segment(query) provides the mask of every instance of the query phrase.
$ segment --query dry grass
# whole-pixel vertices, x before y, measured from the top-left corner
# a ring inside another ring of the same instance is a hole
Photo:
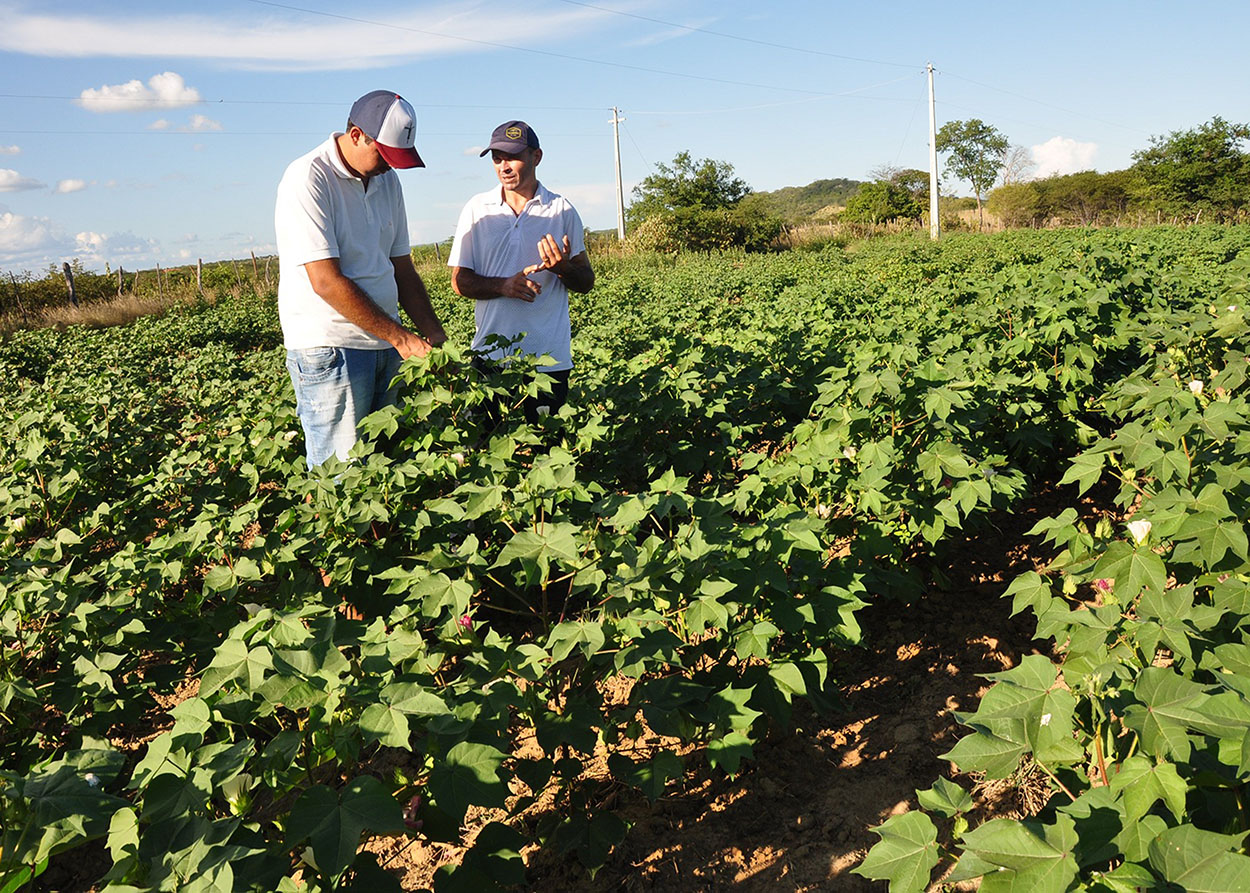
[[[83,326],[89,328],[102,328],[129,324],[142,317],[163,314],[178,306],[185,306],[201,301],[215,301],[215,296],[201,297],[193,289],[160,294],[123,295],[113,299],[74,306],[68,304],[42,308],[27,313],[7,312],[0,315],[0,334],[7,335],[22,329],[61,328],[72,326]]]

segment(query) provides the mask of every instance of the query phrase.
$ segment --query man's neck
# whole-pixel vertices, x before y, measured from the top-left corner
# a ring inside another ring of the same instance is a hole
[[[350,146],[350,142],[345,142],[350,138],[345,134],[341,134],[335,141],[336,149],[342,162],[349,172],[355,177],[361,180],[364,188],[367,191],[369,180],[369,176],[363,174],[352,165],[345,150],[345,146]]]
[[[521,187],[516,190],[509,190],[501,186],[503,202],[518,216],[529,201],[533,199],[539,188],[539,183],[535,181],[530,185]]]

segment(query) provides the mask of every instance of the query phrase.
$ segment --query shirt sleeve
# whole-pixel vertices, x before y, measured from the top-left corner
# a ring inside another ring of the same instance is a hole
[[[473,239],[473,221],[472,202],[463,208],[458,221],[451,250],[449,254],[447,263],[449,267],[460,267],[477,270],[474,262]]]
[[[394,221],[395,236],[389,255],[392,258],[411,255],[411,245],[407,223],[406,208],[402,190],[397,181],[394,187],[395,194]]]
[[[569,236],[571,257],[582,253],[586,250],[585,241],[585,229],[579,214],[571,203],[566,202],[566,208],[563,214],[562,224],[564,228],[564,232]]]
[[[279,255],[290,259],[293,264],[300,265],[313,261],[339,257],[340,251],[334,230],[331,198],[323,179],[315,175],[307,176],[301,171],[288,171],[279,184],[275,215],[275,226]]]

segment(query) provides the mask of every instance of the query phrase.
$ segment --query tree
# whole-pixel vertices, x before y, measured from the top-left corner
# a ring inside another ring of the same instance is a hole
[[[854,222],[875,223],[886,222],[902,218],[911,219],[919,219],[923,213],[923,208],[915,196],[906,189],[884,179],[876,182],[863,184],[857,193],[849,199],[840,219]]]
[[[1004,185],[1021,183],[1030,180],[1037,166],[1033,160],[1029,150],[1021,146],[1010,146],[1005,156],[1001,177]]]
[[[987,193],[997,179],[1003,168],[1009,146],[1007,137],[995,128],[977,119],[945,123],[936,136],[936,150],[946,156],[946,171],[957,179],[967,181],[972,187],[976,198],[979,220],[983,225],[982,195]]]
[[[1012,228],[1031,225],[1039,215],[1041,200],[1039,189],[1034,183],[1027,182],[1006,183],[992,191],[987,199],[986,206],[990,213],[998,217],[1006,227]]]
[[[646,177],[633,191],[634,198],[628,210],[631,224],[636,225],[650,216],[683,208],[703,210],[712,210],[733,207],[752,190],[745,181],[733,175],[733,166],[726,162],[707,159],[693,160],[689,151],[682,151],[675,157],[671,166],[663,163],[657,164],[657,172]]]
[[[1238,217],[1250,208],[1250,156],[1242,147],[1250,138],[1250,124],[1229,124],[1219,116],[1195,129],[1176,131],[1165,137],[1152,137],[1150,148],[1134,153],[1134,168],[1141,176],[1146,199],[1167,212],[1183,213],[1207,211],[1218,217]]]

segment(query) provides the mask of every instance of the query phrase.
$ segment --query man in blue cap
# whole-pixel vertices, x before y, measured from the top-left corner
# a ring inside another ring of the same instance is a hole
[[[571,202],[540,184],[536,172],[543,155],[537,135],[524,121],[512,120],[497,126],[482,156],[490,154],[499,186],[474,196],[461,212],[448,262],[452,269],[452,287],[457,294],[475,299],[476,333],[471,347],[482,353],[474,366],[488,373],[506,356],[507,350],[488,344],[491,334],[510,340],[522,336],[518,346],[522,353],[538,356],[548,355],[555,361],[541,370],[555,379],[552,391],[526,403],[525,414],[532,423],[539,414],[554,412],[566,401],[572,360],[568,292],[586,293],[594,287],[595,275],[586,254],[583,223]]]
[[[345,459],[357,436],[357,424],[371,412],[394,403],[398,395],[391,385],[403,358],[423,356],[447,337],[432,307],[426,287],[413,266],[401,185],[393,169],[425,166],[415,148],[415,113],[411,105],[391,91],[377,90],[362,96],[352,107],[345,132],[332,134],[324,143],[289,165],[278,188],[275,221],[280,267],[279,312],[298,412],[306,437],[307,461],[311,469],[335,454]],[[418,331],[409,330],[399,322],[398,308],[402,305]]]

